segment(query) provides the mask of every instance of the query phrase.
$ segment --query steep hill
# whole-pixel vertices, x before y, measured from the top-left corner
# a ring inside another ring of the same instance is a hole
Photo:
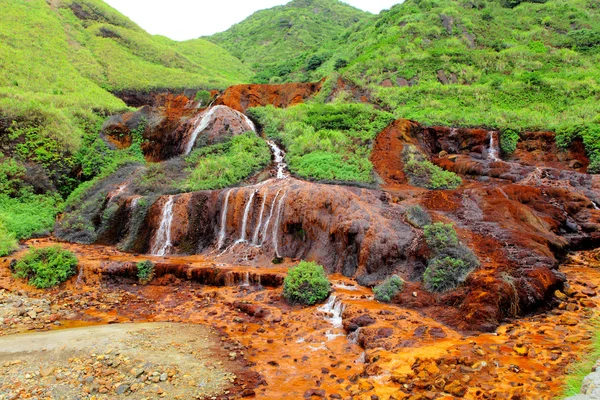
[[[0,21],[0,254],[16,238],[28,236],[51,226],[60,201],[55,193],[67,194],[82,181],[98,173],[104,164],[112,162],[112,155],[107,153],[94,160],[90,159],[88,146],[103,147],[97,140],[99,126],[106,115],[126,109],[126,105],[110,93],[126,89],[144,91],[156,88],[180,89],[185,88],[224,88],[231,84],[247,81],[252,74],[239,60],[217,45],[201,39],[178,43],[165,38],[151,36],[127,18],[99,0],[69,0],[55,1],[33,0],[1,0]]]
[[[598,101],[600,94],[600,33],[599,2],[589,0],[530,2],[495,0],[460,1],[452,0],[428,1],[408,0],[373,19],[364,21],[340,38],[337,57],[349,60],[349,66],[343,70],[342,78],[371,93],[371,100],[400,117],[416,120],[422,123],[468,127],[483,127],[502,129],[508,138],[526,130],[552,130],[558,133],[560,141],[567,142],[576,136],[582,136],[592,159],[591,171],[600,171],[600,105]],[[321,72],[327,74],[329,66],[323,66]]]
[[[279,82],[281,77],[287,77],[287,80],[304,80],[312,72],[333,53],[322,50],[334,39],[348,28],[363,19],[368,19],[371,15],[337,0],[294,0],[287,4],[256,12],[248,18],[224,32],[205,38],[220,45],[242,60],[258,74],[254,80],[259,83]],[[316,56],[311,58],[309,55],[316,52]]]

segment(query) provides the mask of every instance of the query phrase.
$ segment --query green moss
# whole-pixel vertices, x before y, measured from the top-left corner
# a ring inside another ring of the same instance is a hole
[[[29,250],[27,254],[15,264],[15,274],[17,278],[27,279],[29,285],[39,288],[49,288],[66,281],[68,278],[76,273],[77,259],[74,253],[73,253],[58,246],[43,248],[36,248]]]
[[[323,267],[313,262],[302,261],[295,267],[290,269],[284,281],[283,294],[286,299],[292,303],[298,303],[308,305],[312,305],[326,299],[330,293],[331,287]]]

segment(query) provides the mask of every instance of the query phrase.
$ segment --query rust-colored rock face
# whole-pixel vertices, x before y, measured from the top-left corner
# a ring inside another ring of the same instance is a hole
[[[182,96],[171,98],[165,96],[166,100],[162,101],[160,107],[153,107],[145,106],[136,112],[112,117],[105,124],[103,128],[104,137],[117,148],[125,148],[130,146],[132,142],[132,132],[140,127],[144,127],[142,133],[144,140],[142,149],[147,160],[152,161],[160,161],[184,154],[195,146],[215,144],[231,137],[254,129],[250,121],[237,111],[223,105],[205,109],[197,109],[195,103]]]
[[[261,84],[239,85],[230,87],[217,99],[216,104],[221,105],[225,105],[241,112],[245,112],[249,108],[253,107],[271,105],[284,108],[293,105],[301,103],[318,92],[321,88],[322,82],[316,82],[314,83],[301,83],[271,84]]]

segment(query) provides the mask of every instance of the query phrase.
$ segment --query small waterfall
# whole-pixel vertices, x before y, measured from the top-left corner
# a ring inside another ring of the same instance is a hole
[[[155,237],[154,243],[151,249],[152,255],[162,256],[166,255],[172,245],[171,240],[171,228],[173,217],[173,212],[174,196],[172,195],[168,197],[168,200],[163,207],[160,225]]]
[[[277,179],[284,179],[287,177],[284,172],[288,165],[284,162],[285,156],[285,152],[274,142],[269,140],[267,142],[274,156],[277,167]]]
[[[246,240],[246,236],[247,222],[250,210],[253,203],[253,200],[255,195],[257,191],[255,189],[251,194],[247,203],[245,209],[242,222],[242,229],[241,236],[237,243],[245,242]]]
[[[250,275],[248,271],[244,272],[244,280],[241,286],[247,287],[250,286]]]
[[[595,201],[591,200],[592,203],[594,207],[594,209],[599,210],[600,210],[599,206],[598,205]]]
[[[190,154],[194,146],[199,133],[206,129],[208,125],[211,121],[214,115],[218,108],[219,107],[213,107],[206,110],[202,115],[198,124],[198,121],[195,129],[194,129],[186,146],[184,154],[186,156]]]
[[[499,152],[499,142],[497,136],[497,132],[489,132],[490,136],[490,141],[488,153],[488,159],[492,160],[493,161],[500,161],[499,156],[498,158]]]
[[[76,288],[80,288],[82,282],[84,271],[84,267],[82,263],[79,267],[79,271],[76,282]]]
[[[332,324],[334,328],[342,328],[342,314],[344,309],[344,305],[341,300],[336,297],[335,295],[331,295],[328,299],[327,303],[317,309],[320,311],[325,313],[330,316],[325,318],[328,322]]]
[[[217,247],[219,249],[221,249],[225,243],[226,235],[227,216],[229,200],[233,189],[230,189],[227,193],[221,217],[221,224]]]
[[[279,230],[280,220],[282,212],[283,201],[284,201],[287,194],[286,192],[280,199],[278,206],[276,219],[274,227],[273,241],[273,245],[275,252],[276,257],[280,258],[280,255],[278,246],[279,242]]]
[[[259,219],[255,229],[255,231],[253,235],[252,244],[257,245],[258,245],[258,238],[263,219],[264,213],[267,197],[267,193],[263,194],[263,198],[261,206]]]
[[[267,237],[267,231],[274,212],[276,202],[281,190],[279,190],[276,194],[271,205],[270,212],[263,229],[261,245],[262,245]]]
[[[253,122],[244,114],[236,110],[233,110],[239,115],[240,115],[245,122],[251,129],[254,132],[256,132],[256,128]]]
[[[113,199],[114,198],[123,193],[127,187],[129,183],[128,180],[127,182],[123,182],[117,189],[112,192],[111,191],[108,195],[108,202],[111,202]]]

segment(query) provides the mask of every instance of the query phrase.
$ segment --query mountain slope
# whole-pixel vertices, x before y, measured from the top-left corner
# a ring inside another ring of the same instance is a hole
[[[526,130],[556,130],[560,141],[566,142],[578,135],[583,137],[592,159],[591,171],[600,171],[600,67],[600,2],[588,0],[549,0],[543,3],[496,0],[461,1],[445,0],[430,2],[408,0],[371,20],[365,21],[340,38],[337,56],[351,61],[341,76],[353,84],[369,91],[373,100],[397,116],[429,124],[498,128],[511,135]]]
[[[124,162],[128,159],[140,159],[139,154],[132,152],[121,154],[110,150],[98,137],[98,128],[106,115],[126,109],[126,105],[109,92],[130,89],[144,91],[156,88],[224,88],[232,84],[247,81],[251,73],[240,61],[218,46],[205,40],[197,40],[180,43],[149,35],[130,20],[99,0],[0,0],[2,11],[0,15],[0,253],[4,253],[14,246],[16,240],[49,228],[61,203],[59,193],[65,196],[83,180],[89,179],[114,162]]]
[[[337,0],[294,0],[287,4],[256,12],[248,18],[224,32],[205,38],[220,45],[242,60],[258,73],[257,81],[265,83],[273,77],[287,76],[290,72],[304,69],[309,71],[319,66],[322,61],[320,57],[311,61],[306,59],[309,54],[319,50],[333,39],[360,20],[369,18],[370,14],[359,10]],[[322,55],[324,59],[328,55]]]

